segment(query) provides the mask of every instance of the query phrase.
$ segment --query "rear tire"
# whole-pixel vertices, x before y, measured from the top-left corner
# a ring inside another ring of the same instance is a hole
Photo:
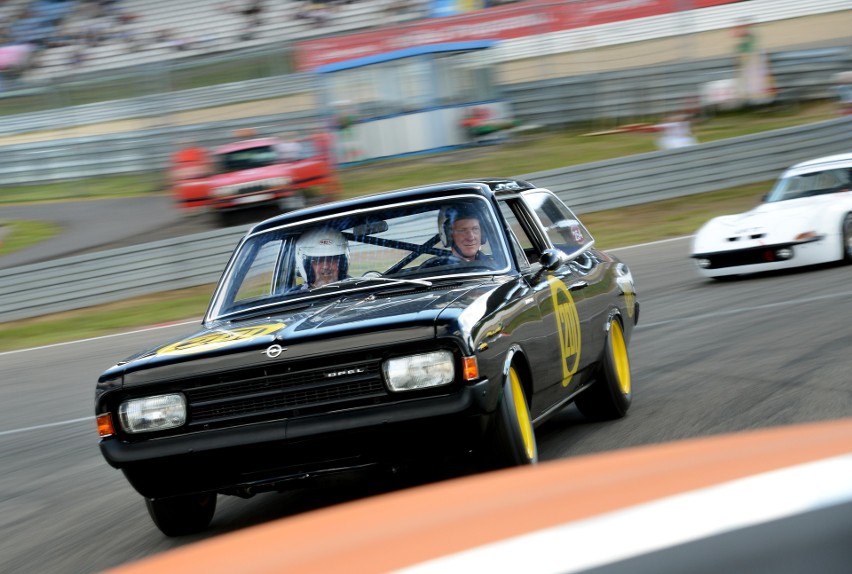
[[[486,468],[501,468],[534,464],[538,463],[538,455],[535,434],[521,380],[515,366],[511,365],[503,387],[503,395],[498,408],[497,417],[488,449],[490,455],[486,461]]]
[[[156,526],[167,536],[173,537],[197,533],[202,531],[208,527],[215,513],[217,498],[216,493],[207,493],[155,499],[145,497],[146,506],[149,514]]]
[[[843,252],[843,261],[847,263],[852,263],[852,213],[847,213],[844,219],[842,228]]]
[[[597,380],[577,397],[575,403],[582,414],[589,418],[597,420],[609,420],[624,417],[629,407],[632,399],[630,366],[626,343],[621,325],[618,319],[613,319],[610,325],[604,352],[604,358]]]

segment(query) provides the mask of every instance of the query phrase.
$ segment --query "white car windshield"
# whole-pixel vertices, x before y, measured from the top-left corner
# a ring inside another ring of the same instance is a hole
[[[510,269],[504,237],[490,203],[478,196],[459,195],[438,200],[409,202],[368,210],[360,210],[290,224],[257,233],[243,241],[226,272],[214,297],[210,318],[266,308],[299,300],[323,297],[347,291],[427,287],[437,278],[503,273]]]
[[[786,176],[779,179],[771,192],[767,196],[766,202],[774,202],[845,191],[852,189],[852,168],[846,167],[798,174]]]

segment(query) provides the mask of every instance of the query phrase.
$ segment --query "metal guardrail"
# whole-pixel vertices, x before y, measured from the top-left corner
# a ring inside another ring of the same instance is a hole
[[[176,238],[16,267],[0,271],[0,323],[116,301],[136,296],[214,283],[218,280],[232,251],[248,226],[239,226]]]
[[[275,99],[298,94],[309,93],[315,90],[315,78],[309,74],[289,74],[164,93],[152,94],[132,98],[65,107],[34,112],[0,116],[0,136],[59,129],[70,129],[79,126],[126,119],[155,117],[167,122],[167,114],[267,99]],[[0,97],[0,105],[4,99]]]
[[[805,159],[849,151],[852,146],[848,135],[852,129],[852,116],[834,120],[672,150],[656,152],[518,176],[552,190],[577,212],[582,213],[690,195],[773,179],[787,166]],[[247,227],[241,226],[8,269],[0,271],[0,323],[125,299],[129,297],[212,283],[218,279],[231,252]]]
[[[315,112],[304,112],[255,117],[249,122],[244,119],[233,120],[189,126],[179,126],[91,136],[85,136],[4,146],[0,146],[0,185],[26,185],[35,182],[42,183],[121,174],[164,172],[177,142],[186,137],[202,145],[213,146],[233,140],[234,129],[251,126],[259,136],[281,134],[281,125],[294,129],[309,129],[318,125],[319,118]]]

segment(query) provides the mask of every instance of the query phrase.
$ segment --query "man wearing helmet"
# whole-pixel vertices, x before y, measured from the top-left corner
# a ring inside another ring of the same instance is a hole
[[[327,228],[316,228],[304,232],[297,241],[295,251],[297,272],[305,283],[298,288],[302,290],[319,287],[346,277],[349,263],[349,248],[347,239],[338,230]]]
[[[436,257],[425,262],[420,268],[431,267],[469,261],[479,261],[492,262],[492,257],[482,252],[481,248],[485,241],[482,230],[480,215],[476,210],[462,206],[448,206],[441,208],[438,218],[439,235],[444,246],[450,247],[451,256]]]

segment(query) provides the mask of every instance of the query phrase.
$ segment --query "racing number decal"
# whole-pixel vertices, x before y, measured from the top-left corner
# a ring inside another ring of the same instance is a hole
[[[166,346],[157,351],[156,355],[180,355],[212,350],[225,346],[237,341],[248,340],[275,332],[284,327],[283,323],[270,324],[239,328],[231,330],[224,330],[211,332]]]
[[[569,290],[561,280],[551,277],[549,283],[559,336],[562,371],[563,376],[562,383],[563,387],[567,387],[579,367],[581,347],[581,330],[578,312],[572,296]]]

